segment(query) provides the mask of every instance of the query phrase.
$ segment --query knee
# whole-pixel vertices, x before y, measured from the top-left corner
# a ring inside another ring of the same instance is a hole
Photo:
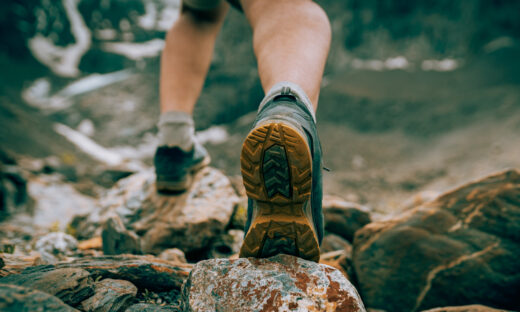
[[[188,18],[196,24],[206,25],[209,24],[217,24],[221,22],[224,18],[227,11],[228,6],[226,2],[222,1],[217,7],[209,9],[199,9],[183,4],[181,10],[181,16]]]
[[[302,7],[303,13],[305,17],[305,21],[309,26],[314,27],[316,31],[320,34],[320,37],[328,41],[332,40],[331,39],[331,27],[329,19],[325,11],[316,3],[312,1],[305,1],[299,0],[299,2],[306,2]]]

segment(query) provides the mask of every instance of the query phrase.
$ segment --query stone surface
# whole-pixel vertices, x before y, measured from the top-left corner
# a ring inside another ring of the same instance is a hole
[[[467,305],[463,306],[443,307],[431,309],[423,311],[421,312],[508,312],[505,310],[497,309],[481,305]]]
[[[132,253],[137,254],[141,252],[140,240],[139,236],[135,232],[127,230],[120,218],[116,214],[107,220],[104,224],[102,233],[103,251],[105,255],[115,255],[125,253]]]
[[[81,303],[82,310],[89,311],[103,312],[116,311],[123,311],[135,301],[135,296],[137,293],[137,288],[130,282],[123,280],[116,280],[108,278],[100,281],[95,284],[95,294]]]
[[[53,270],[48,267],[44,267],[39,270],[25,270],[20,274],[13,274],[0,279],[0,283],[4,284],[8,284],[26,287],[42,291],[59,298],[64,302],[70,305],[75,306],[90,296],[94,293],[94,283],[89,273],[85,270],[77,268],[65,268]]]
[[[140,238],[141,252],[158,254],[165,249],[172,248],[178,248],[187,253],[196,252],[208,247],[216,236],[223,233],[228,225],[235,206],[239,200],[228,178],[214,168],[208,167],[197,173],[190,189],[186,193],[161,195],[156,191],[154,183],[155,176],[152,171],[145,171],[131,176],[118,182],[100,201],[100,209],[86,217],[76,217],[75,222],[77,232],[88,238],[98,234],[99,226],[115,215],[120,218],[127,231],[135,232]],[[118,245],[114,242],[109,242],[110,236],[105,236],[103,243],[112,248]],[[116,253],[123,252],[135,252],[132,250],[120,250]]]
[[[15,161],[0,151],[0,221],[15,213],[30,211],[31,205],[30,206],[31,200],[27,191],[27,181],[21,169],[16,165]]]
[[[185,263],[187,263],[184,252],[181,250],[177,248],[170,248],[172,249],[167,249],[162,252],[158,257],[160,259],[170,261]]]
[[[82,258],[69,262],[52,265],[44,265],[26,268],[23,273],[28,273],[67,268],[82,269],[90,273],[91,278],[95,280],[101,278],[108,278],[128,280],[139,288],[142,289],[146,288],[152,291],[162,291],[179,290],[186,279],[192,266],[185,263],[177,263],[158,259],[154,257],[148,256],[118,255],[120,256],[110,256]]]
[[[320,251],[322,254],[339,250],[350,249],[351,249],[351,244],[341,236],[334,234],[328,234],[324,236],[322,243],[320,246]]]
[[[0,284],[0,311],[7,312],[23,312],[44,311],[67,312],[73,312],[77,310],[63,303],[61,300],[54,296],[48,294],[44,292],[19,286]]]
[[[76,239],[70,235],[66,234],[62,232],[53,232],[44,236],[37,241],[35,245],[35,249],[39,252],[41,256],[44,261],[50,263],[54,263],[60,260],[64,259],[64,257],[69,256],[77,249],[78,243]]]
[[[398,218],[369,224],[356,233],[353,256],[355,270],[361,293],[368,307],[390,311],[418,311],[434,307],[472,304],[476,303],[511,310],[519,310],[518,290],[520,286],[520,205],[520,171],[509,170],[463,186],[441,196],[434,201],[407,212]]]
[[[297,311],[366,311],[356,290],[344,276],[341,272],[329,266],[319,264],[288,255],[279,255],[268,259],[241,258],[236,260],[220,259],[213,259],[200,262],[195,265],[183,289],[183,302],[185,311]]]
[[[370,222],[370,217],[366,207],[355,203],[345,201],[340,198],[331,196],[326,196],[323,201],[323,207],[325,230],[330,233],[336,234],[351,242],[353,241],[354,233],[359,229]]]

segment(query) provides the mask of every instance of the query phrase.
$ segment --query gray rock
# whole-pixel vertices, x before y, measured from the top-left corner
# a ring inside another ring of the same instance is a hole
[[[95,293],[93,296],[82,302],[81,306],[83,310],[87,311],[106,312],[112,311],[116,312],[123,311],[132,304],[137,293],[137,288],[130,282],[123,280],[116,280],[108,278],[100,281],[95,284]]]
[[[345,201],[340,198],[330,196],[324,197],[323,207],[325,230],[330,233],[336,234],[346,239],[347,241],[352,242],[354,237],[354,233],[365,225],[370,223],[371,219],[366,207],[355,203]]]
[[[120,256],[111,256],[82,258],[69,262],[52,265],[46,265],[31,267],[24,270],[24,273],[28,273],[61,269],[82,269],[90,273],[91,278],[95,280],[102,278],[108,278],[128,280],[141,289],[145,288],[150,290],[159,292],[175,290],[180,290],[181,286],[188,276],[192,265],[184,263],[175,263],[158,259],[154,257],[150,256],[118,255]]]
[[[393,311],[417,311],[440,306],[478,304],[519,311],[518,290],[520,286],[520,203],[520,171],[509,170],[463,186],[394,219],[372,223],[357,232],[353,247],[353,260],[360,291],[368,307]]]
[[[0,284],[0,311],[7,312],[23,312],[44,311],[67,312],[76,312],[79,311],[67,305],[56,297],[44,292],[19,286]]]
[[[285,255],[280,255],[266,259],[243,258],[234,260],[222,259],[213,259],[200,262],[195,265],[183,289],[184,311],[281,311],[292,310],[307,311],[311,310],[322,311],[365,311],[363,304],[356,290],[341,272],[329,266],[308,261],[296,257]]]
[[[155,177],[153,171],[145,171],[131,176],[118,182],[116,186],[110,190],[106,196],[100,199],[101,208],[83,220],[78,221],[77,227],[88,231],[90,236],[97,234],[96,229],[108,219],[114,215],[118,215],[126,229],[137,234],[141,241],[141,252],[157,254],[168,248],[178,248],[187,253],[201,250],[208,247],[214,237],[224,232],[229,222],[235,206],[239,200],[228,178],[216,169],[208,167],[198,172],[194,178],[194,182],[189,190],[183,193],[175,195],[170,194],[166,195],[157,193],[154,183]],[[116,247],[117,243],[109,241],[111,237],[107,236],[104,245]]]
[[[158,257],[159,259],[176,262],[187,263],[184,252],[181,250],[177,248],[170,248],[172,249],[167,249],[162,252]]]
[[[77,240],[72,236],[68,234],[61,232],[53,232],[44,236],[37,241],[35,245],[35,250],[39,252],[41,256],[43,261],[49,263],[55,263],[63,259],[67,256],[72,255],[77,248],[78,244]]]
[[[125,253],[132,253],[137,254],[141,252],[140,240],[138,235],[135,232],[127,230],[119,217],[116,215],[109,218],[105,223],[103,227],[102,235],[101,235],[103,243],[103,251],[105,255],[115,255]]]
[[[25,270],[20,274],[15,274],[9,275],[0,279],[0,283],[4,284],[8,284],[26,287],[42,291],[59,298],[64,302],[70,305],[75,306],[90,296],[94,293],[94,283],[88,272],[82,269],[76,268],[66,268],[53,270],[48,266],[41,266],[42,270],[36,271]]]
[[[322,253],[326,253],[335,251],[339,250],[343,250],[347,249],[351,250],[351,244],[341,236],[334,234],[328,234],[324,236],[322,243],[320,247],[320,252]]]

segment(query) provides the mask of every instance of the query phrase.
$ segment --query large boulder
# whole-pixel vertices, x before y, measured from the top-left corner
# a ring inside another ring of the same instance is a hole
[[[279,255],[266,259],[243,258],[234,260],[222,259],[213,259],[200,262],[195,265],[183,289],[183,297],[184,311],[317,311],[365,311],[363,304],[356,290],[340,271],[329,266],[308,261],[296,257],[285,255]]]
[[[520,287],[520,197],[520,171],[509,170],[463,186],[415,209],[398,218],[369,224],[355,234],[353,261],[361,294],[368,307],[390,311],[417,311],[440,306],[454,306],[477,303],[493,307],[519,311],[518,291]]]
[[[323,203],[323,207],[325,230],[330,233],[333,233],[342,237],[352,243],[355,232],[371,221],[371,219],[367,208],[356,203],[346,201],[334,196],[325,196]]]
[[[194,182],[188,191],[178,194],[159,194],[155,187],[155,174],[150,170],[139,173],[122,180],[100,200],[100,209],[83,219],[79,217],[73,225],[81,239],[101,234],[103,238],[103,248],[106,254],[135,253],[151,253],[158,254],[162,251],[169,248],[178,248],[188,254],[191,252],[196,253],[208,248],[211,244],[213,239],[221,234],[225,233],[234,209],[239,200],[228,178],[217,169],[209,167],[198,172],[194,178]]]

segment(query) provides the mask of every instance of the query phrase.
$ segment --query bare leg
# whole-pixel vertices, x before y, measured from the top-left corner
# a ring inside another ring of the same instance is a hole
[[[212,58],[215,41],[229,6],[226,2],[222,2],[217,8],[207,11],[196,10],[185,6],[182,10],[181,15],[167,35],[165,46],[161,59],[160,96],[161,112],[178,111],[191,114],[202,89]]]
[[[304,90],[316,110],[318,100],[321,81],[326,60],[329,51],[331,36],[330,24],[327,16],[320,6],[309,0],[242,0],[243,9],[253,29],[253,44],[258,63],[259,74],[263,87],[266,92],[275,84],[282,81],[289,81],[297,84]]]

